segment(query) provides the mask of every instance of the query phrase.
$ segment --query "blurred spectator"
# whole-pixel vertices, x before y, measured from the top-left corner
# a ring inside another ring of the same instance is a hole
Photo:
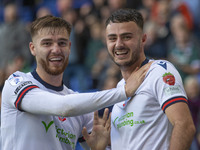
[[[181,2],[177,8],[178,11],[182,14],[185,19],[185,23],[186,23],[190,31],[191,29],[192,31],[194,24],[194,22],[193,17],[190,10],[189,9],[187,4],[183,2],[182,3]]]
[[[139,9],[143,9],[143,10],[147,11],[148,17],[149,18],[150,17],[153,10],[156,4],[156,1],[158,0],[142,0],[142,3],[140,7],[139,8]]]
[[[118,80],[118,82],[121,78],[121,76],[120,71],[117,65],[113,63],[109,57],[108,53],[106,49],[107,48],[102,48],[97,54],[96,62],[94,64],[91,70],[92,77],[93,81],[93,89],[96,89],[101,90],[105,88],[105,84],[107,84],[106,82],[107,78],[111,77],[119,79]]]
[[[73,5],[73,0],[56,0],[56,5],[59,15],[61,16],[67,11],[72,8],[74,7],[72,7]]]
[[[99,20],[103,18],[102,17],[101,11],[103,8],[103,6],[104,8],[106,4],[106,0],[93,0],[92,3],[93,1],[92,5],[93,4],[92,10],[92,14],[98,18]]]
[[[36,18],[38,18],[48,15],[52,15],[51,10],[47,7],[43,6],[45,7],[40,7],[36,12]]]
[[[125,0],[108,0],[108,4],[109,8],[111,11],[112,12],[118,9],[123,8],[126,6],[126,2],[128,1]]]
[[[90,77],[83,63],[81,62],[83,62],[84,48],[80,49],[81,47],[78,46],[78,38],[79,38],[74,27],[77,20],[77,12],[73,9],[69,9],[62,14],[62,18],[63,18],[72,24],[72,29],[70,37],[71,43],[72,43],[71,48],[70,54],[68,67],[67,68],[64,72],[63,79],[64,84],[76,91],[82,92],[86,91],[90,88],[91,84]]]
[[[194,75],[199,73],[200,71],[200,49],[199,42],[192,32],[189,29],[185,21],[185,19],[181,13],[176,13],[178,14],[174,15],[170,21],[171,23],[171,27],[172,35],[169,39],[168,48],[168,60],[172,62],[178,70],[183,79],[183,82],[186,76],[194,74]]]
[[[90,26],[90,36],[91,34],[89,41],[88,39],[88,44],[86,48],[87,50],[85,62],[86,67],[87,67],[90,71],[93,66],[95,62],[96,60],[97,62],[97,55],[99,51],[103,48],[105,48],[105,45],[102,40],[103,36],[102,31],[103,33],[103,29],[100,23],[98,22],[95,23]]]
[[[140,0],[126,0],[126,7],[128,8],[139,9],[141,7],[142,3],[142,1]]]
[[[26,24],[23,24],[18,17],[18,12],[17,5],[14,3],[10,3],[5,6],[4,11],[4,21],[0,26],[0,54],[1,52],[0,59],[0,74],[4,76],[5,77],[9,75],[9,73],[12,73],[12,71],[8,72],[5,72],[8,70],[8,66],[10,66],[10,64],[13,64],[13,68],[18,67],[16,63],[12,63],[19,57],[23,58],[23,65],[21,68],[21,70],[26,68],[28,72],[33,62],[34,61],[32,56],[30,53],[29,48],[28,46],[31,39],[26,27]],[[1,75],[1,83],[2,81],[3,83],[4,79]]]
[[[146,56],[150,58],[157,59],[166,59],[167,55],[167,52],[165,40],[164,40],[160,38],[159,37],[157,31],[157,24],[153,21],[147,21],[144,25],[144,31],[146,35],[147,33],[147,38],[144,49],[145,51]]]
[[[171,1],[170,0],[159,0],[155,2],[152,9],[151,10],[151,14],[150,19],[156,22],[157,26],[157,30],[158,36],[160,39],[166,40],[170,34],[169,23],[170,18],[171,16],[171,12],[172,14],[170,7],[171,2],[170,4]]]
[[[0,59],[0,64],[1,68],[3,66],[13,59],[15,56],[20,55],[24,56],[26,63],[29,64],[33,61],[32,57],[30,53],[28,45],[29,45],[30,37],[28,32],[26,29],[26,25],[25,25],[21,22],[20,21],[18,17],[18,11],[17,6],[13,3],[6,5],[4,9],[4,23],[1,24],[0,29],[0,54],[1,52]]]
[[[199,128],[200,124],[200,106],[200,86],[198,82],[198,80],[196,76],[190,76],[186,77],[184,82],[185,90],[187,94],[189,102],[188,100],[188,102],[192,117],[195,125],[197,129],[197,133],[195,137],[191,146],[191,150],[199,150],[200,148],[200,141],[197,141],[197,138],[200,134]]]
[[[141,6],[138,10],[141,14],[143,16],[144,22],[145,23],[149,21],[151,21],[149,17],[150,16],[149,12],[146,8],[142,7]]]
[[[200,10],[200,1],[198,0],[172,0],[172,7],[173,11],[174,9],[178,9],[186,16],[184,17],[189,17],[190,20],[191,18],[191,22],[192,20],[194,24],[199,24],[200,22],[199,18]]]

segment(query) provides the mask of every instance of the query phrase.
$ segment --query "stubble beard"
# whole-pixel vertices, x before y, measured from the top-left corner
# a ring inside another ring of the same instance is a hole
[[[50,68],[49,65],[48,61],[46,61],[43,59],[42,59],[39,61],[42,67],[45,71],[47,73],[50,75],[55,75],[53,76],[58,75],[59,75],[64,72],[64,71],[66,68],[68,64],[68,59],[65,60],[62,66],[60,66],[54,69]]]
[[[139,58],[140,52],[140,43],[135,50],[136,51],[132,52],[132,54],[130,60],[129,60],[125,62],[120,63],[115,60],[114,56],[113,56],[109,53],[110,56],[113,61],[117,66],[122,67],[129,67],[136,63]]]

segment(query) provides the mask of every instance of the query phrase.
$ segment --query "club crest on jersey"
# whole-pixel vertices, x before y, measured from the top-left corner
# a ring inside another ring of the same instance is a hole
[[[64,117],[58,117],[59,120],[63,122],[64,121],[67,119]]]
[[[170,85],[174,85],[175,83],[175,79],[174,75],[169,72],[167,73],[166,73],[161,77],[163,77],[163,81],[167,84]]]
[[[16,85],[22,81],[23,81],[23,78],[21,76],[14,74],[13,74],[9,77],[8,82],[9,80],[10,84],[14,86],[15,85]]]

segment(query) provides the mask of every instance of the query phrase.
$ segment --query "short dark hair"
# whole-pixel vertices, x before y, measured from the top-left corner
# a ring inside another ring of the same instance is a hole
[[[72,28],[70,23],[63,19],[59,17],[57,17],[50,15],[46,15],[46,16],[39,18],[38,18],[34,21],[32,23],[30,27],[30,33],[32,38],[35,34],[37,34],[38,31],[44,28],[50,28],[54,29],[59,28],[65,28],[70,36],[71,31],[71,27]]]
[[[113,23],[119,23],[128,22],[132,21],[136,23],[138,27],[139,27],[143,30],[144,21],[143,19],[143,15],[142,17],[141,13],[134,9],[128,8],[122,8],[124,9],[120,9],[112,13],[110,17],[106,20],[106,28],[108,24]]]

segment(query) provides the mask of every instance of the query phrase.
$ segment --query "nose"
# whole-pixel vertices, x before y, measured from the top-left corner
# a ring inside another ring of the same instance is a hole
[[[121,38],[118,38],[116,41],[116,45],[114,46],[119,47],[124,46],[123,42]]]
[[[56,54],[61,52],[61,50],[60,46],[56,43],[54,43],[52,47],[52,53],[55,53]]]

